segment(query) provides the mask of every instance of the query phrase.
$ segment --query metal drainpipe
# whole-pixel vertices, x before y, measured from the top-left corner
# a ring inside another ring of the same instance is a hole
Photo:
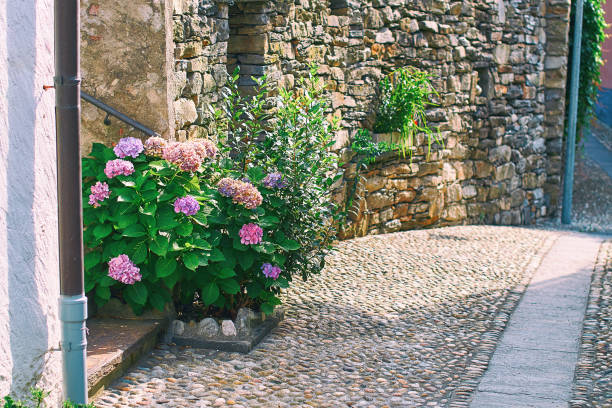
[[[64,397],[78,404],[87,404],[86,350],[87,346],[86,337],[87,299],[84,293],[82,221],[81,165],[80,146],[80,31],[79,0],[54,0],[55,23],[55,71],[57,154],[59,246],[60,276],[60,315],[62,330],[62,339],[61,344],[63,359]]]
[[[576,134],[578,98],[579,85],[582,29],[583,21],[583,0],[576,0],[576,6],[574,24],[574,30],[571,73],[569,115],[568,126],[568,138],[566,142],[566,154],[563,191],[562,215],[561,220],[563,224],[571,224],[574,174]]]

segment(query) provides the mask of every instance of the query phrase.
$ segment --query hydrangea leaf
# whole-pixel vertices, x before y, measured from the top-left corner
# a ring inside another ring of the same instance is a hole
[[[124,295],[126,299],[138,305],[145,306],[148,296],[148,291],[145,285],[141,282],[137,282],[136,284],[132,285],[128,285],[124,291]]]
[[[219,288],[215,282],[210,282],[204,286],[201,291],[202,299],[207,306],[211,304],[217,300],[220,294]]]
[[[172,274],[176,270],[177,264],[176,260],[172,258],[159,258],[155,265],[156,276],[159,278],[163,278],[168,276]]]

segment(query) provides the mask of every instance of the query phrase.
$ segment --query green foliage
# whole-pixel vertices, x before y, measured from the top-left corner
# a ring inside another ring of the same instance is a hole
[[[212,189],[200,185],[199,177],[211,177],[211,169],[203,170],[196,174],[181,171],[174,165],[157,157],[141,155],[131,161],[136,169],[130,176],[119,176],[109,179],[104,173],[106,162],[116,158],[112,149],[100,144],[94,144],[90,156],[83,159],[84,194],[83,202],[87,203],[91,186],[98,181],[107,182],[112,194],[96,208],[88,204],[84,205],[84,242],[87,249],[85,259],[85,278],[87,294],[101,307],[112,297],[120,298],[131,306],[135,313],[140,314],[145,310],[155,308],[161,310],[173,299],[173,295],[180,296],[181,286],[174,286],[179,281],[189,285],[193,280],[189,265],[185,260],[196,249],[204,261],[210,253],[211,246],[208,240],[211,234],[205,226],[207,214],[213,210]],[[132,285],[126,285],[108,277],[108,261],[122,254],[127,255],[140,269],[142,280]],[[197,216],[189,216],[173,211],[174,199],[190,195],[197,199],[201,207]]]
[[[376,122],[373,131],[381,133],[400,132],[400,140],[399,147],[404,157],[408,151],[408,157],[412,157],[415,144],[415,138],[418,133],[424,133],[427,138],[429,156],[433,142],[442,143],[437,132],[432,131],[427,125],[426,114],[426,108],[437,105],[432,102],[432,97],[438,96],[430,81],[427,73],[414,68],[403,67],[394,71],[380,82],[380,105],[378,109]]]
[[[44,402],[49,393],[37,388],[31,388],[29,402],[15,401],[11,396],[5,396],[3,399],[4,403],[3,408],[42,408],[46,406]],[[65,408],[95,408],[93,404],[75,404],[69,401],[65,401],[62,406]],[[29,404],[32,403],[33,405]]]
[[[281,173],[287,180],[287,187],[272,193],[270,199],[264,201],[266,211],[277,216],[279,220],[277,230],[274,234],[278,239],[277,243],[286,249],[285,267],[292,273],[298,273],[305,279],[312,274],[320,272],[324,265],[324,257],[336,235],[336,226],[340,216],[337,206],[330,202],[330,193],[333,184],[342,176],[338,172],[338,157],[330,151],[334,143],[334,133],[338,128],[337,122],[330,123],[327,119],[328,101],[323,98],[324,85],[322,80],[316,76],[317,67],[312,66],[309,77],[300,79],[297,91],[278,90],[277,109],[271,131],[264,140],[253,149],[255,159],[268,173],[274,171]]]
[[[400,147],[394,143],[380,142],[374,142],[368,129],[359,129],[352,143],[351,148],[357,155],[356,173],[347,196],[345,207],[345,212],[350,213],[353,209],[353,204],[358,192],[358,187],[364,180],[361,172],[366,170],[368,165],[374,163],[376,158],[390,151],[396,150]]]
[[[381,142],[373,142],[370,132],[366,129],[359,129],[352,143],[351,148],[360,158],[359,162],[362,163],[371,164],[375,162],[376,158],[385,153],[399,148],[399,146],[393,143]]]
[[[303,88],[295,92],[280,90],[275,100],[269,97],[266,78],[258,80],[255,96],[242,96],[237,85],[238,73],[232,75],[223,90],[224,98],[213,111],[218,123],[219,155],[213,160],[207,160],[196,173],[188,172],[165,160],[143,154],[134,159],[127,157],[135,166],[134,174],[109,179],[103,171],[108,161],[116,158],[112,149],[96,143],[89,157],[83,160],[84,191],[86,196],[97,181],[107,182],[111,191],[110,196],[96,207],[84,204],[84,239],[86,246],[86,292],[101,306],[113,296],[123,300],[138,314],[153,308],[161,310],[172,301],[180,313],[196,309],[199,313],[233,315],[240,307],[250,307],[269,313],[281,303],[279,295],[296,274],[305,279],[322,269],[324,257],[335,234],[336,207],[329,200],[329,189],[337,178],[337,157],[332,152],[334,125],[326,120],[327,103],[322,97],[322,82],[313,74],[301,83]],[[223,178],[247,181],[260,192],[263,202],[251,210],[218,190],[217,183]],[[142,279],[131,286],[108,277],[108,261],[124,253],[140,270]],[[201,206],[197,214],[190,216],[174,212],[173,201],[187,195],[195,197]],[[251,222],[263,228],[262,242],[244,246],[239,235],[240,229]],[[263,263],[279,267],[282,271],[278,278],[266,277],[262,272]],[[272,173],[281,175],[281,186],[271,186],[268,177]],[[271,107],[276,111],[271,118],[267,113]]]
[[[588,129],[597,99],[600,81],[600,68],[604,62],[602,58],[602,46],[606,36],[604,31],[607,26],[604,17],[603,6],[606,0],[584,0],[583,7],[583,29],[581,43],[579,89],[577,123],[577,134],[580,138],[583,129]],[[568,67],[571,67],[573,44],[573,34],[574,24],[570,28],[570,54]],[[566,104],[569,104],[571,73],[568,69]],[[574,22],[576,1],[572,1],[571,21]],[[568,108],[565,115],[569,113]]]

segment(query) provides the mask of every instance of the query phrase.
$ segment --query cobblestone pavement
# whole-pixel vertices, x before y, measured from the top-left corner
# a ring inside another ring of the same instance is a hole
[[[286,320],[249,355],[162,346],[96,400],[97,407],[131,407],[135,406],[182,407],[232,406],[237,407],[416,407],[461,406],[477,384],[488,363],[498,339],[527,282],[546,250],[558,236],[559,232],[525,228],[481,226],[465,226],[373,236],[341,242],[322,274],[306,284],[299,282],[286,294]]]
[[[569,405],[573,408],[591,407],[596,408],[612,408],[612,270],[612,240],[608,240],[601,248],[593,275],[590,294],[584,323],[581,348],[576,370],[573,398]]]

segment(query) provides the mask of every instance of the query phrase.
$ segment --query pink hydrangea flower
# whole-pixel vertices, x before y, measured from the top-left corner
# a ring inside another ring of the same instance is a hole
[[[162,154],[162,158],[178,166],[181,170],[186,171],[193,172],[197,171],[204,160],[208,158],[212,158],[217,154],[218,150],[214,143],[205,139],[193,139],[187,142],[175,142],[170,144],[163,148]]]
[[[200,206],[197,200],[192,196],[188,196],[176,199],[174,203],[174,209],[176,213],[181,212],[188,216],[194,215],[200,210]]]
[[[140,139],[132,137],[127,137],[119,140],[118,144],[113,149],[115,154],[120,158],[124,158],[129,156],[135,158],[139,156],[143,151],[144,147],[142,142]]]
[[[158,157],[162,157],[163,151],[168,145],[167,141],[161,137],[154,136],[147,139],[144,144],[145,150],[145,154],[151,156]]]
[[[227,197],[232,197],[234,203],[243,205],[248,209],[255,209],[263,202],[263,198],[261,194],[257,189],[257,188],[248,182],[228,178],[224,178],[219,181],[217,185],[220,194]]]
[[[116,280],[125,284],[132,285],[136,282],[141,280],[142,276],[140,273],[140,268],[136,267],[126,254],[122,254],[109,260],[109,269],[108,276]]]
[[[111,192],[107,183],[98,181],[95,185],[91,186],[91,193],[89,196],[89,205],[92,205],[94,207],[99,207],[100,205],[99,203],[110,197]]]
[[[261,268],[262,269],[262,273],[267,277],[276,280],[279,276],[282,271],[281,271],[280,267],[271,265],[270,263],[264,263]]]
[[[186,143],[175,142],[170,144],[165,148],[164,147],[162,157],[166,160],[178,166],[181,170],[193,172],[197,171],[203,160],[201,156],[198,153],[193,145]]]
[[[254,209],[258,207],[263,202],[263,198],[261,194],[256,187],[249,183],[243,182],[238,188],[233,198],[233,202],[244,205],[248,209]]]
[[[104,172],[107,177],[111,179],[119,175],[123,175],[126,176],[131,175],[134,171],[134,167],[132,163],[128,161],[120,159],[114,159],[116,160],[111,160],[107,162]]]
[[[213,158],[217,155],[218,151],[217,147],[212,141],[205,139],[199,138],[191,139],[188,143],[193,146],[202,159],[209,158]]]
[[[239,235],[241,239],[241,243],[244,245],[255,245],[261,243],[263,236],[263,231],[261,227],[254,223],[250,223],[242,226],[239,232]]]

